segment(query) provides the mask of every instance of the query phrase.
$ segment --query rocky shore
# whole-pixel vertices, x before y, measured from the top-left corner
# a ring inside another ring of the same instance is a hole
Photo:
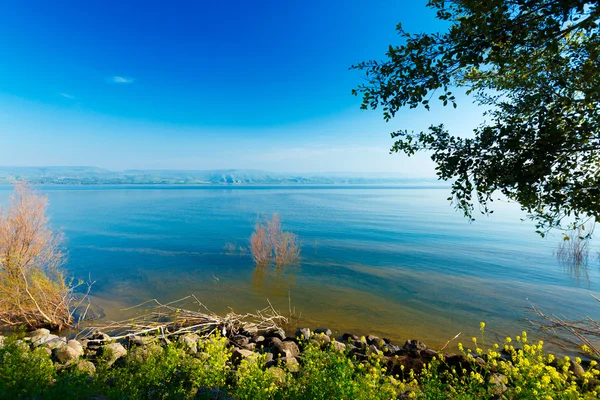
[[[218,331],[227,339],[231,349],[230,365],[233,370],[244,360],[263,354],[266,360],[266,367],[276,374],[294,373],[299,371],[303,362],[302,351],[310,343],[320,348],[342,352],[358,362],[365,361],[371,357],[377,357],[387,369],[391,380],[406,376],[412,371],[416,374],[420,374],[425,365],[435,359],[442,361],[446,368],[467,372],[487,368],[490,372],[489,379],[497,396],[501,396],[507,389],[507,378],[493,369],[487,362],[485,354],[445,354],[427,347],[424,343],[418,340],[408,340],[402,344],[396,344],[387,339],[371,335],[361,337],[348,333],[335,337],[330,329],[324,328],[315,329],[303,328],[298,329],[293,336],[287,336],[285,331],[279,328],[262,331],[247,324],[243,329],[231,333]],[[142,361],[155,346],[165,346],[175,342],[193,356],[202,359],[201,343],[210,339],[205,332],[189,332],[178,335],[127,335],[114,338],[105,333],[98,331],[91,332],[79,339],[70,339],[56,335],[45,329],[38,329],[19,340],[19,345],[44,349],[52,358],[57,368],[75,368],[92,376],[96,373],[96,367],[101,360],[111,367],[118,367],[128,353]],[[587,368],[594,368],[589,363],[570,361],[570,369],[575,377],[583,377]],[[511,361],[510,353],[502,351],[501,358],[507,361]],[[5,339],[0,335],[0,347]]]

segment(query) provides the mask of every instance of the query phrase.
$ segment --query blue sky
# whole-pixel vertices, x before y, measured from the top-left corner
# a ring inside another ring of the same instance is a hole
[[[389,44],[396,43],[395,25],[400,21],[408,31],[429,31],[442,28],[422,2],[398,0],[348,1],[230,1],[112,2],[53,1],[4,2],[0,11],[0,165],[92,165],[109,168],[184,169],[249,168],[279,171],[394,171],[414,175],[432,175],[432,166],[425,155],[409,160],[399,155],[389,155],[389,132],[399,128],[422,129],[433,123],[444,122],[454,128],[469,132],[481,113],[465,102],[457,110],[405,111],[393,122],[385,125],[378,112],[359,111],[360,100],[349,93],[361,79],[360,72],[347,70],[350,65],[367,59],[382,58]]]

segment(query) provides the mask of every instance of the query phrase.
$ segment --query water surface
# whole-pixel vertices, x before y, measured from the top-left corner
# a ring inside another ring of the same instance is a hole
[[[265,307],[268,300],[284,314],[288,314],[290,299],[297,316],[301,314],[300,326],[327,326],[337,332],[376,333],[398,341],[417,336],[432,346],[440,346],[459,332],[469,336],[477,332],[480,320],[487,322],[487,335],[495,339],[522,331],[531,315],[527,309],[531,301],[548,313],[590,316],[600,320],[600,308],[589,295],[600,290],[600,277],[594,248],[588,279],[573,277],[552,256],[560,237],[540,238],[534,231],[533,224],[519,221],[522,215],[514,204],[496,203],[494,217],[482,217],[470,224],[447,203],[448,188],[366,187],[292,187],[48,186],[39,189],[48,195],[52,223],[66,234],[70,256],[67,268],[73,276],[94,279],[93,297],[105,310],[108,318],[118,319],[125,314],[119,309],[153,298],[168,302],[192,293],[214,312],[236,311],[245,313]],[[245,247],[258,217],[278,212],[285,228],[299,234],[302,247],[301,266],[283,271],[256,269],[249,254],[231,254],[223,248],[228,242]],[[0,187],[0,202],[6,202],[10,187]]]

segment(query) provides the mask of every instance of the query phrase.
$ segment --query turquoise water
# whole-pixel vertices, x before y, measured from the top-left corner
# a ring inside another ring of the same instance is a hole
[[[113,320],[123,316],[121,309],[151,298],[168,301],[193,293],[215,312],[226,312],[229,306],[239,312],[254,311],[267,305],[267,299],[287,316],[290,302],[301,325],[329,327],[338,332],[375,333],[398,340],[417,336],[432,346],[441,344],[460,332],[469,336],[478,331],[479,321],[487,321],[487,335],[499,338],[520,332],[532,315],[527,308],[531,301],[548,313],[589,316],[600,319],[600,308],[588,294],[600,292],[600,277],[596,248],[592,249],[588,277],[577,278],[558,263],[553,255],[560,237],[539,238],[530,222],[520,222],[521,214],[515,204],[497,203],[493,217],[482,216],[472,225],[447,203],[448,188],[354,187],[126,187],[53,187],[38,188],[48,195],[52,224],[65,233],[70,256],[67,268],[75,277],[94,279],[93,298]],[[301,266],[280,271],[255,269],[249,254],[230,254],[224,248],[227,242],[246,247],[257,217],[278,212],[285,228],[298,234],[302,245]],[[11,188],[0,186],[0,203],[6,202]]]

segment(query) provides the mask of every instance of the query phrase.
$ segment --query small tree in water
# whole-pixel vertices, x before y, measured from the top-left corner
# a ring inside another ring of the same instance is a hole
[[[44,326],[60,329],[71,325],[73,318],[70,309],[73,299],[73,288],[65,279],[62,267],[67,259],[63,249],[63,235],[50,229],[46,213],[47,198],[36,194],[26,183],[17,183],[8,208],[4,210],[0,209],[0,322],[7,326],[24,325],[33,328]]]
[[[283,266],[292,264],[298,262],[300,255],[300,251],[297,234],[282,230],[280,220],[276,212],[270,220],[267,218],[263,221],[258,221],[255,226],[255,229],[250,238],[250,249],[254,260],[257,265],[267,265],[274,261],[277,266]]]

